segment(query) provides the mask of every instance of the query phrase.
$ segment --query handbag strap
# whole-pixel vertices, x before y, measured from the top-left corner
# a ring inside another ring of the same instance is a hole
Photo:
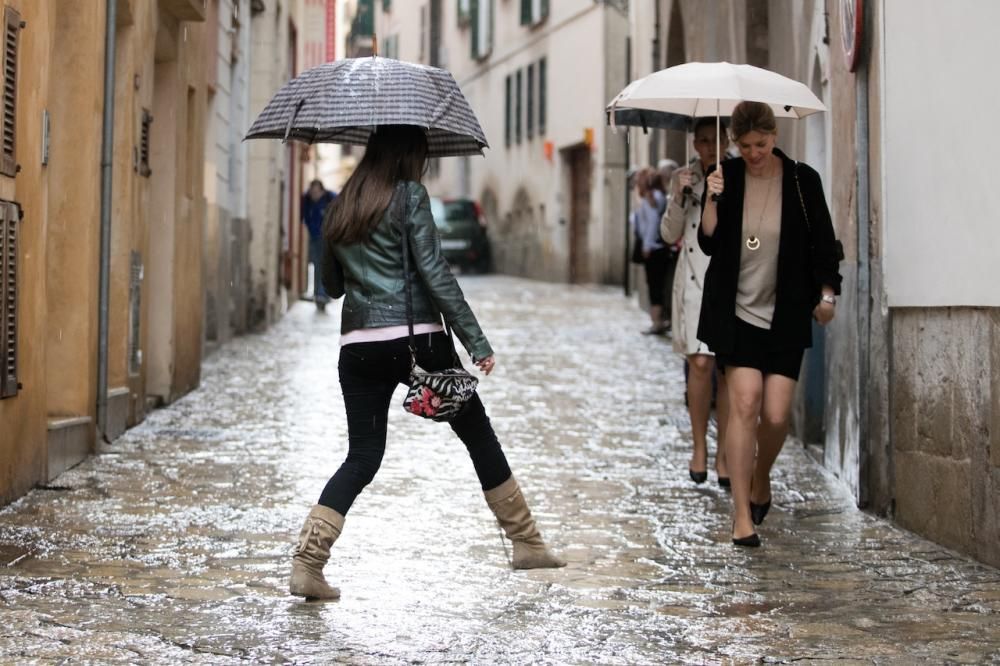
[[[408,345],[414,366],[416,364],[416,350],[412,304],[412,287],[409,264],[411,255],[409,247],[408,228],[408,197],[406,191],[405,182],[397,183],[393,198],[393,207],[395,215],[398,219],[401,236],[405,299],[408,330]],[[457,365],[462,365],[455,350],[453,334],[446,318],[442,316],[443,323],[451,344],[453,355]]]
[[[810,246],[812,246],[811,226],[804,199],[799,179],[799,170],[798,168],[800,163],[796,160],[794,170],[794,176],[801,207],[806,224],[810,239]]]

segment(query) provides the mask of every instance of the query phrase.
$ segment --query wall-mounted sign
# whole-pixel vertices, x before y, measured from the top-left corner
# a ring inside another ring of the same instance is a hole
[[[863,36],[864,0],[840,0],[841,27],[842,41],[846,65],[850,72],[855,72],[859,63],[859,57]]]

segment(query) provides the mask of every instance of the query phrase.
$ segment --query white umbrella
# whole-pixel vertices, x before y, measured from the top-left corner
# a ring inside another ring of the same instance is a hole
[[[617,110],[631,109],[663,112],[687,116],[692,118],[715,115],[717,120],[717,156],[719,152],[719,116],[729,116],[740,101],[753,101],[769,104],[777,117],[800,118],[814,113],[826,111],[824,104],[802,83],[770,71],[749,65],[737,65],[726,62],[710,63],[692,62],[664,69],[632,82],[609,103],[607,110],[613,119]]]

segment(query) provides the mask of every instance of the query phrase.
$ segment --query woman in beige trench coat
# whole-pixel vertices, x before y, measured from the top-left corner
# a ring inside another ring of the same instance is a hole
[[[697,339],[697,334],[705,273],[710,259],[698,246],[697,232],[701,217],[701,202],[705,184],[705,170],[716,162],[716,118],[702,118],[695,123],[693,143],[697,156],[686,168],[675,171],[670,187],[670,201],[661,220],[661,235],[668,244],[683,241],[674,278],[672,304],[673,350],[687,357],[689,368],[687,398],[694,448],[689,465],[689,475],[694,482],[700,484],[707,480],[707,428],[711,408],[712,378],[715,369],[714,356],[706,344]],[[717,377],[718,443],[715,465],[720,487],[729,487],[724,444],[724,430],[728,412],[724,377],[720,372]],[[725,139],[722,143],[723,152],[729,141]],[[725,125],[721,129],[725,137]]]

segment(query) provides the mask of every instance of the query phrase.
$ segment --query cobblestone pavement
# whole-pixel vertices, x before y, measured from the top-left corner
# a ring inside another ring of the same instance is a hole
[[[778,461],[774,508],[761,529],[765,547],[750,552],[729,545],[728,496],[712,484],[695,488],[687,478],[687,432],[681,363],[664,341],[638,335],[646,319],[617,289],[575,288],[491,276],[463,281],[498,355],[498,370],[481,384],[483,398],[545,535],[570,561],[567,569],[513,573],[463,447],[446,426],[417,420],[394,405],[390,418],[389,448],[380,474],[355,505],[326,572],[344,593],[338,602],[308,604],[285,594],[291,549],[302,520],[346,450],[345,420],[336,377],[338,317],[300,303],[270,332],[233,341],[206,361],[202,388],[128,432],[113,447],[0,512],[0,647],[3,663],[57,662],[202,663],[262,662],[387,664],[444,663],[639,664],[745,662],[969,663],[1000,662],[1000,574],[854,509],[849,496],[793,443]]]

